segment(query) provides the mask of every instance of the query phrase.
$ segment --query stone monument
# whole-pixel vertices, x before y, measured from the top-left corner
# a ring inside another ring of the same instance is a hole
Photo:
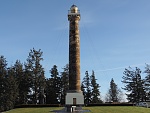
[[[69,30],[69,90],[67,91],[65,103],[67,110],[67,111],[72,112],[79,109],[83,104],[84,106],[84,98],[83,94],[81,90],[80,75],[80,42],[79,27],[80,15],[80,11],[79,11],[77,6],[73,4],[68,12]]]

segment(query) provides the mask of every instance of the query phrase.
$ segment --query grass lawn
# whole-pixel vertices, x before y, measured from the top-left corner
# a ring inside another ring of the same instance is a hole
[[[54,113],[50,111],[56,110],[60,110],[64,108],[60,107],[46,107],[40,108],[42,107],[38,108],[19,108],[8,111],[5,113],[51,113],[49,112]]]
[[[125,106],[101,106],[97,107],[85,107],[82,109],[90,110],[91,112],[92,113],[150,113],[150,108],[139,107]],[[61,107],[45,107],[43,108],[20,108],[11,110],[6,112],[7,113],[49,113],[54,110],[64,109]]]
[[[90,113],[150,113],[150,108],[139,107],[129,106],[101,106],[97,107],[86,107],[83,109],[88,109],[92,112]]]

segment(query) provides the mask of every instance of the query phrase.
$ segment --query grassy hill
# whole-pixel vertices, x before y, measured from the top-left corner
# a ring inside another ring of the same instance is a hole
[[[91,113],[150,113],[150,108],[138,107],[128,106],[130,107],[126,106],[101,106],[97,107],[85,107],[82,109],[87,109],[91,111]],[[19,108],[8,111],[5,113],[49,113],[53,111],[54,110],[64,109],[61,107],[45,107],[43,108]]]

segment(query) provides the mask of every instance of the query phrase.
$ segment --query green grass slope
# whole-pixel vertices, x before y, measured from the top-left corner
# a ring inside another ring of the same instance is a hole
[[[5,113],[49,113],[53,111],[54,110],[60,110],[64,108],[58,107],[46,107],[40,108],[42,107],[38,108],[19,108],[8,111]]]
[[[88,109],[93,113],[150,113],[150,108],[139,107],[129,106],[100,106],[98,107],[87,107],[84,109]]]
[[[82,109],[90,110],[91,112],[92,113],[150,113],[150,108],[139,107],[135,107],[129,106],[131,107],[127,106],[98,106],[96,107],[85,107]],[[44,108],[20,108],[11,110],[6,112],[7,113],[49,113],[53,111],[54,110],[59,110],[64,108],[60,107],[46,107]]]

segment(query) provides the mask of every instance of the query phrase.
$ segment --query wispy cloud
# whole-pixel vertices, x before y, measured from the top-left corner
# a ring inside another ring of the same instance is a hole
[[[135,64],[127,66],[118,67],[106,69],[101,70],[97,70],[94,72],[100,72],[111,71],[115,70],[124,69],[130,67],[137,67],[146,65],[142,63],[140,64]]]

